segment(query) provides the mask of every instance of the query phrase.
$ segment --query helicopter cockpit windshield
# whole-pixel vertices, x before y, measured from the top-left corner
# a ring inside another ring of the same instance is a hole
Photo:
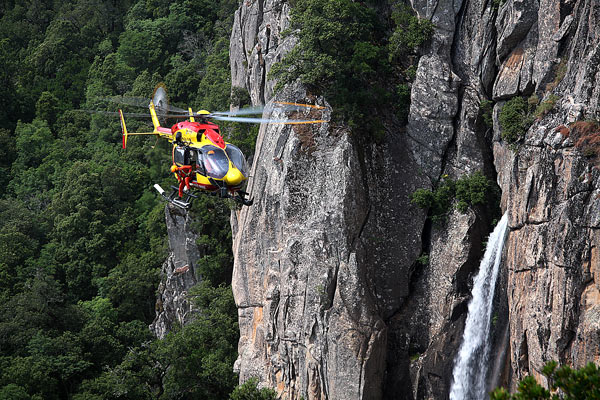
[[[227,173],[229,169],[229,160],[223,150],[215,146],[207,145],[198,151],[199,155],[199,159],[201,159],[207,176],[218,179],[222,179]]]
[[[240,172],[245,176],[247,176],[247,165],[246,160],[241,150],[236,146],[228,143],[225,150],[226,150],[228,156],[231,161]]]

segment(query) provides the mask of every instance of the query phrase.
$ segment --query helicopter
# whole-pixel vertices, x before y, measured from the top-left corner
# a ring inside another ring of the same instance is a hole
[[[210,120],[217,120],[254,123],[298,124],[310,124],[326,122],[325,120],[295,120],[285,119],[277,120],[239,116],[262,113],[264,108],[258,107],[226,112],[210,112],[206,110],[193,111],[191,107],[186,110],[169,105],[165,85],[159,85],[155,90],[153,96],[148,105],[151,120],[155,130],[151,132],[128,132],[125,121],[125,115],[120,108],[118,112],[121,125],[123,150],[127,147],[128,137],[134,135],[154,135],[158,138],[163,138],[172,143],[172,163],[170,170],[176,177],[178,186],[171,186],[171,192],[167,193],[158,183],[153,186],[167,202],[183,209],[189,209],[193,200],[201,193],[215,195],[221,198],[231,198],[236,202],[245,206],[252,206],[253,200],[243,188],[249,177],[249,168],[244,155],[238,147],[224,140],[217,125]],[[280,107],[296,110],[300,108],[325,109],[321,106],[295,103],[279,102]],[[163,118],[184,119],[169,127],[161,126],[159,116]]]

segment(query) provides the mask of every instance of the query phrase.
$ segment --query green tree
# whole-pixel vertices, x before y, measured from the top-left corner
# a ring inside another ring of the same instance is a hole
[[[155,300],[154,295],[159,279],[159,268],[165,253],[159,252],[144,252],[139,256],[135,254],[129,254],[125,256],[124,260],[111,270],[101,286],[113,304],[117,306],[118,315],[120,320],[137,320],[151,322],[154,317],[155,309]]]
[[[457,208],[464,213],[468,207],[486,203],[490,198],[490,194],[493,190],[493,183],[479,171],[476,172],[468,176],[464,176],[456,181],[456,188]]]
[[[280,84],[292,82],[298,79],[312,89],[323,93],[338,107],[343,110],[343,115],[353,121],[354,116],[363,116],[361,108],[370,101],[378,104],[370,87],[385,67],[385,49],[375,44],[379,33],[375,29],[378,25],[375,12],[364,4],[347,0],[298,0],[291,10],[291,23],[299,42],[279,64],[274,65],[271,74],[280,79]]]
[[[241,385],[235,388],[228,398],[231,400],[275,400],[277,396],[276,392],[272,389],[268,388],[264,388],[258,389],[258,380],[254,378],[249,379]]]
[[[197,262],[198,274],[208,281],[214,286],[230,283],[233,263],[233,257],[230,249],[232,237],[230,229],[223,229],[229,222],[230,215],[231,211],[227,203],[220,199],[206,196],[197,200],[192,209],[195,221],[194,228],[198,233],[197,244],[201,253],[206,254]]]
[[[532,123],[532,119],[529,114],[528,105],[522,97],[513,97],[504,104],[499,115],[499,120],[501,128],[501,136],[507,143],[512,144],[516,143],[525,136],[527,130]]]
[[[17,87],[17,80],[15,77],[18,65],[16,57],[16,49],[12,48],[12,44],[8,38],[0,37],[0,120],[12,128],[20,116],[19,103],[16,93]]]
[[[175,329],[163,340],[147,342],[131,349],[120,364],[105,372],[97,378],[84,381],[80,393],[75,399],[109,398],[140,399],[162,399],[181,398],[224,399],[236,387],[237,379],[231,368],[237,356],[236,346],[239,336],[236,310],[231,290],[228,286],[213,287],[207,282],[201,282],[192,292],[193,300],[199,309],[195,319],[187,325]]]
[[[0,388],[0,400],[31,400],[31,397],[27,393],[24,388],[12,383]]]
[[[152,190],[152,182],[168,185],[173,180],[168,171],[170,146],[162,142],[153,149],[154,139],[138,137],[135,145],[123,152],[120,148],[119,121],[112,115],[97,113],[90,116],[73,108],[115,111],[120,105],[102,101],[113,95],[150,97],[155,84],[165,77],[177,102],[214,109],[227,108],[230,90],[227,46],[237,0],[216,3],[209,0],[140,0],[116,2],[111,0],[41,1],[32,6],[10,1],[0,5],[0,80],[2,87],[0,118],[4,123],[0,135],[0,211],[0,398],[153,399],[209,393],[216,398],[226,398],[238,379],[231,373],[237,345],[237,315],[229,286],[213,287],[208,284],[228,284],[231,265],[229,209],[224,202],[215,202],[213,212],[199,212],[202,249],[208,252],[200,268],[207,276],[200,313],[191,326],[176,328],[169,339],[160,342],[151,336],[147,325],[153,318],[158,269],[166,255],[164,207]],[[236,141],[247,138],[249,148],[253,131],[237,130]],[[143,122],[132,120],[131,129],[144,129]]]
[[[178,332],[170,334],[161,344],[167,348],[169,369],[165,377],[165,390],[173,395],[187,393],[194,397],[216,400],[226,398],[236,385],[237,379],[231,368],[237,356],[237,340],[239,336],[236,308],[230,286],[211,287],[207,282],[202,282],[191,292],[199,309],[199,313],[193,322],[185,326]]]
[[[600,371],[594,363],[590,363],[579,369],[573,369],[566,365],[558,368],[558,362],[550,361],[542,370],[543,374],[549,379],[550,385],[549,391],[541,385],[531,376],[525,377],[519,382],[517,392],[511,395],[503,388],[499,388],[493,391],[491,395],[491,399],[496,400],[528,400],[559,399],[572,400],[595,399],[600,398]]]
[[[413,12],[408,5],[399,5],[396,10],[391,14],[396,26],[390,38],[390,58],[398,60],[398,62],[403,62],[402,58],[416,54],[418,47],[431,38],[435,27],[431,21],[415,16]]]
[[[11,169],[13,161],[17,158],[16,149],[14,137],[11,131],[0,127],[0,197],[2,197],[6,190],[6,187],[11,178]]]
[[[499,202],[499,198],[497,186],[479,171],[475,173],[463,176],[456,180],[449,179],[447,176],[443,177],[435,189],[431,190],[421,188],[416,190],[411,196],[411,202],[421,208],[428,210],[430,218],[435,222],[443,222],[454,204],[459,211],[464,212],[470,207],[485,204],[492,204],[491,209],[496,209]]]
[[[50,125],[52,125],[55,123],[57,116],[59,112],[59,101],[57,97],[50,92],[44,91],[41,95],[36,104],[36,115],[39,119],[44,120]]]
[[[367,3],[348,0],[297,0],[291,10],[291,30],[298,39],[298,43],[284,58],[281,62],[273,66],[270,76],[279,79],[277,87],[299,80],[312,91],[325,95],[334,107],[336,118],[341,118],[353,128],[361,121],[361,130],[371,133],[375,139],[382,138],[384,129],[380,118],[375,118],[384,110],[393,111],[401,122],[406,123],[410,101],[409,83],[414,77],[414,67],[418,58],[417,48],[432,36],[433,28],[431,22],[416,17],[409,6],[398,6],[391,16],[380,8],[372,7]]]

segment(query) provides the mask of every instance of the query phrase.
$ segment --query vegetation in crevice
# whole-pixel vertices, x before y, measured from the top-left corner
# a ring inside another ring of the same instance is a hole
[[[492,0],[492,7],[496,10],[497,10],[504,5],[505,2],[506,4],[506,0]]]
[[[533,119],[530,113],[530,104],[526,102],[524,98],[518,96],[512,98],[505,103],[499,113],[499,119],[502,139],[510,145],[514,145],[522,139],[533,122]]]
[[[427,266],[429,263],[429,254],[422,252],[420,256],[416,258],[416,263],[420,265],[421,266]]]
[[[556,128],[554,132],[559,132],[564,138],[570,138],[576,148],[580,150],[584,156],[588,159],[591,164],[597,167],[600,166],[600,121],[596,120],[588,120],[586,121],[578,121],[571,124],[567,127],[563,125]]]
[[[535,111],[533,113],[536,119],[541,119],[546,115],[553,109],[560,97],[553,94],[551,94],[546,97],[546,99],[540,103],[535,107]]]
[[[501,137],[505,142],[514,147],[520,140],[524,138],[529,128],[535,121],[543,118],[553,110],[560,97],[553,94],[546,95],[541,103],[538,96],[534,92],[526,101],[523,97],[517,96],[512,98],[505,103],[500,110],[498,118],[500,123]],[[481,110],[487,114],[487,109],[488,105],[482,102]],[[484,113],[484,119],[487,118]],[[486,109],[482,109],[485,105]]]
[[[566,74],[568,66],[568,57],[562,57],[559,63],[555,65],[554,70],[554,80],[546,85],[546,92],[550,92],[556,88],[564,78]]]
[[[494,102],[490,100],[485,100],[485,99],[480,102],[479,112],[479,116],[481,117],[484,124],[487,128],[493,128],[493,112]]]
[[[479,171],[470,175],[466,175],[456,180],[454,180],[445,175],[434,190],[422,189],[418,189],[411,195],[411,202],[423,209],[428,210],[428,217],[435,223],[444,223],[453,206],[461,212],[466,212],[469,207],[485,204],[492,204],[497,205],[499,201],[498,187]]]

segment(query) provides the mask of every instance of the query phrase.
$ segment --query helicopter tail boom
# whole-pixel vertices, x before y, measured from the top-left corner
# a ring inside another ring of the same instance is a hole
[[[123,141],[123,149],[125,149],[127,144],[127,140],[128,136],[133,135],[157,135],[167,137],[171,137],[171,131],[165,128],[159,127],[153,132],[128,132],[125,122],[123,113],[121,109],[119,109],[119,114],[122,131]]]

